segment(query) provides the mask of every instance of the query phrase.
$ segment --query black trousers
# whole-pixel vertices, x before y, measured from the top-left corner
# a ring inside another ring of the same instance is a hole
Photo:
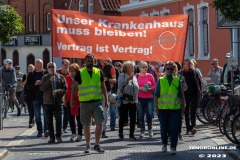
[[[185,111],[185,120],[187,131],[188,132],[192,130],[196,125],[196,112],[198,105],[198,100],[197,96],[195,96],[185,95],[186,104]]]
[[[55,135],[56,135],[57,138],[60,138],[62,133],[61,134],[62,128],[62,106],[60,105],[48,105],[44,104],[45,114],[46,112],[46,118],[49,134],[50,138],[55,138]],[[56,134],[55,133],[54,135],[54,130],[53,117],[55,118]]]
[[[129,113],[130,123],[130,136],[133,136],[134,134],[136,122],[136,116],[137,104],[133,104],[129,103],[130,104],[121,104],[120,108],[119,109],[120,114],[119,123],[119,133],[123,133],[123,132],[124,122],[125,124],[127,117],[128,119],[128,115]]]
[[[26,104],[27,104],[29,116],[29,124],[33,124],[34,122],[34,110],[33,103],[32,99],[25,99]]]
[[[83,127],[80,120],[80,107],[78,111],[78,116],[72,116],[71,113],[70,103],[67,103],[67,107],[69,115],[69,121],[72,134],[75,134],[76,136],[76,123],[75,123],[77,119],[77,123],[78,135],[81,135],[82,137],[82,133]]]
[[[66,130],[68,125],[69,119],[69,112],[70,112],[68,108],[65,106],[63,106],[63,130]]]

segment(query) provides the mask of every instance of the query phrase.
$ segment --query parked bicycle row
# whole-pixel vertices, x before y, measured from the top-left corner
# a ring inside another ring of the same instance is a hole
[[[234,86],[234,91],[232,92],[231,88],[231,84],[227,83],[222,85],[209,84],[206,88],[207,88],[206,92],[203,93],[203,100],[202,107],[200,107],[198,113],[197,111],[199,121],[203,123],[204,124],[211,124],[216,126],[219,127],[219,131],[228,138],[231,142],[236,144],[240,144],[240,86],[238,81],[235,81]]]

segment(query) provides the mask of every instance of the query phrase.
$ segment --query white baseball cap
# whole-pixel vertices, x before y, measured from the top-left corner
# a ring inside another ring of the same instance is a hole
[[[225,57],[227,58],[231,57],[231,54],[229,53],[227,53]]]

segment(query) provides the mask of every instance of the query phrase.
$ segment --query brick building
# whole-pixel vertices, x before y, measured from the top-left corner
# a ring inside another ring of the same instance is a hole
[[[14,7],[22,18],[22,22],[25,27],[21,34],[12,37],[12,42],[6,45],[1,47],[1,58],[0,62],[2,63],[3,59],[8,58],[13,59],[13,65],[19,64],[23,72],[26,72],[28,64],[34,64],[35,59],[43,59],[44,63],[44,67],[45,69],[47,64],[51,59],[51,38],[50,34],[51,30],[50,21],[50,13],[51,9],[56,9],[73,10],[97,14],[114,15],[120,15],[117,10],[120,6],[119,0],[114,0],[110,1],[104,0],[4,0],[4,4],[10,5]],[[57,66],[60,67],[62,58],[53,57],[55,63],[56,62]],[[73,59],[80,64],[83,62],[79,59]]]
[[[210,68],[210,63],[213,58],[218,58],[221,66],[223,66],[226,60],[224,55],[232,49],[234,56],[239,60],[237,60],[239,64],[240,60],[239,54],[240,50],[240,45],[238,41],[240,38],[240,29],[232,29],[232,40],[230,37],[230,33],[228,29],[216,29],[215,13],[215,9],[210,6],[213,0],[5,0],[4,2],[15,7],[18,12],[23,19],[23,23],[25,27],[22,34],[13,37],[13,41],[8,45],[12,46],[3,46],[1,51],[2,59],[6,57],[12,58],[15,64],[20,64],[20,66],[26,70],[26,64],[33,63],[35,59],[40,58],[44,60],[44,66],[51,58],[50,22],[50,11],[52,8],[59,9],[76,10],[89,13],[122,16],[164,16],[176,14],[189,14],[190,16],[188,30],[188,38],[186,47],[185,58],[196,59],[198,63],[199,69],[201,67],[204,77]],[[59,65],[61,58],[54,58],[54,61]],[[81,59],[77,61],[81,64]],[[235,43],[230,43],[231,41]]]
[[[232,40],[230,37],[230,31],[227,29],[216,29],[216,21],[215,19],[216,15],[215,9],[211,7],[212,0],[121,0],[121,6],[119,10],[121,12],[121,16],[164,16],[178,14],[189,14],[188,38],[186,46],[185,58],[194,59],[198,62],[198,66],[202,71],[205,77],[210,68],[211,64],[211,60],[214,58],[218,58],[221,66],[223,66],[226,60],[225,55],[232,49],[234,55],[237,59],[239,65],[240,59],[239,55],[240,49],[240,43],[238,43],[240,39],[240,29],[233,29],[232,34]]]

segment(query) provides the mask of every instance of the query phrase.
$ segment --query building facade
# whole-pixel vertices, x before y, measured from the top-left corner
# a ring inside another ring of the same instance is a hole
[[[13,60],[13,65],[20,65],[22,71],[25,72],[27,71],[27,64],[34,64],[36,59],[42,59],[44,63],[44,68],[46,68],[47,63],[52,60],[51,39],[51,21],[51,17],[50,13],[51,9],[55,9],[74,10],[83,12],[87,12],[93,14],[120,15],[117,9],[121,6],[118,0],[109,1],[103,0],[4,0],[4,4],[7,4],[13,6],[22,18],[22,22],[25,26],[21,34],[12,37],[12,41],[8,44],[2,45],[1,50],[1,55],[0,64],[2,67],[2,62],[5,58],[9,58]],[[59,68],[61,65],[61,61],[63,57],[53,57],[53,60]],[[74,61],[80,64],[82,63],[82,59],[71,59],[69,60]]]
[[[215,58],[219,59],[219,63],[222,67],[226,61],[225,55],[232,50],[234,55],[237,59],[238,65],[240,61],[239,53],[240,51],[240,29],[234,29],[230,31],[229,29],[216,29],[216,14],[215,9],[211,6],[212,0],[121,0],[121,6],[119,10],[121,12],[121,16],[165,16],[177,14],[189,14],[189,19],[187,40],[185,52],[185,59],[194,59],[198,62],[198,67],[202,70],[203,76],[206,77],[207,73],[211,67],[211,60]],[[230,37],[232,31],[232,40]]]
[[[239,57],[240,47],[239,41],[240,39],[240,29],[235,29],[231,30],[227,29],[216,29],[216,14],[215,9],[211,7],[212,0],[4,0],[4,3],[14,6],[22,18],[22,21],[25,27],[20,35],[13,36],[13,40],[7,45],[1,47],[1,64],[3,59],[8,58],[13,59],[14,65],[19,64],[23,71],[26,71],[27,65],[31,63],[34,63],[35,59],[41,58],[44,62],[44,68],[51,59],[52,52],[51,49],[51,38],[50,34],[51,30],[50,21],[50,13],[51,9],[57,9],[74,10],[88,13],[121,16],[165,16],[177,14],[189,14],[189,20],[187,40],[185,52],[185,58],[194,59],[198,62],[198,67],[202,70],[204,78],[211,66],[211,61],[214,57],[219,59],[219,63],[222,67],[226,61],[225,54],[232,50],[234,55],[237,59],[238,65],[240,62],[240,55]],[[63,57],[54,57],[54,61],[59,66]],[[77,59],[69,59],[80,64],[81,64],[83,60]],[[230,33],[232,33],[232,38],[230,38]]]

